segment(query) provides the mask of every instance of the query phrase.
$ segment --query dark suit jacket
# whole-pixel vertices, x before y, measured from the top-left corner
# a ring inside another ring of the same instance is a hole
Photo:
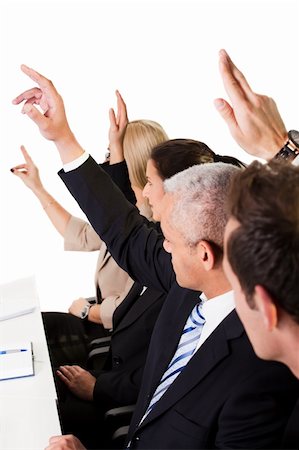
[[[283,437],[282,448],[285,449],[293,449],[298,450],[299,448],[299,398],[296,404],[288,421],[288,423]]]
[[[96,231],[106,243],[115,260],[134,278],[143,284],[168,293],[153,332],[137,406],[131,424],[129,438],[133,448],[155,449],[236,448],[278,448],[282,433],[298,392],[298,383],[287,368],[279,363],[263,361],[256,357],[246,335],[242,325],[235,312],[231,313],[217,328],[192,358],[185,369],[157,404],[142,425],[138,426],[152,395],[175,351],[185,322],[196,301],[193,292],[180,288],[176,282],[170,258],[162,247],[163,237],[153,229],[148,227],[144,219],[140,217],[135,208],[126,201],[121,193],[90,157],[81,167],[68,173],[60,172],[61,177]]]
[[[97,378],[96,384],[94,390],[94,399],[104,410],[121,405],[136,403],[140,386],[148,348],[153,328],[161,308],[164,302],[166,295],[151,288],[145,290],[145,292],[140,296],[143,286],[135,282],[124,301],[118,306],[113,316],[113,333],[111,337],[111,341],[110,350],[106,361],[103,370],[94,374]]]

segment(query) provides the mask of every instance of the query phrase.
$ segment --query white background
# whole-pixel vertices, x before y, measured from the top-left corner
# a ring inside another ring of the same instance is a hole
[[[250,160],[235,144],[218,113],[214,110],[213,99],[225,95],[218,71],[218,49],[225,48],[244,73],[255,91],[272,96],[276,101],[288,129],[299,127],[298,1],[285,0],[276,1],[260,0],[214,1],[162,0],[56,1],[0,0],[1,90],[1,153],[0,166],[1,218],[0,241],[0,283],[35,274],[42,310],[65,310],[73,298],[94,295],[93,275],[97,254],[64,252],[62,239],[51,226],[36,199],[9,170],[12,166],[22,162],[19,146],[24,143],[39,167],[43,182],[50,192],[72,213],[84,217],[56,174],[60,167],[60,161],[54,145],[44,140],[33,123],[20,113],[20,107],[11,105],[11,100],[24,90],[32,87],[32,83],[19,69],[21,62],[31,66],[52,80],[64,98],[69,121],[80,143],[100,162],[107,146],[108,108],[115,105],[114,91],[117,87],[126,99],[130,119],[152,119],[161,123],[171,138],[188,137],[204,141],[220,154],[234,154],[246,161]]]

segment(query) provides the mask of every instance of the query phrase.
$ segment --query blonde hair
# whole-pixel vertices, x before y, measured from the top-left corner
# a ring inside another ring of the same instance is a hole
[[[146,177],[146,166],[147,162],[150,157],[152,149],[157,145],[169,139],[161,125],[156,122],[149,120],[136,120],[128,123],[123,143],[124,152],[124,156],[127,163],[131,185],[143,189],[147,182]]]

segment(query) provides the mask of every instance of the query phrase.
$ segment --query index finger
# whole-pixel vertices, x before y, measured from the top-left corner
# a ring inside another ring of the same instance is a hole
[[[23,64],[21,66],[21,70],[34,81],[38,84],[41,89],[46,96],[47,100],[50,107],[54,106],[54,102],[51,97],[59,95],[56,89],[51,81],[33,69]]]
[[[253,93],[247,81],[244,76],[234,64],[224,49],[219,52],[219,68],[222,78],[225,89],[227,93],[233,104],[241,99],[246,99]]]
[[[31,163],[33,162],[29,154],[26,149],[22,144],[20,148],[21,150],[25,160],[27,163]]]
[[[119,119],[122,120],[122,123],[127,122],[128,120],[126,103],[124,101],[119,91],[117,90],[116,89],[117,103]]]
[[[34,69],[30,68],[24,64],[21,65],[21,70],[42,88],[49,88],[50,86],[55,89],[51,81],[36,71]]]

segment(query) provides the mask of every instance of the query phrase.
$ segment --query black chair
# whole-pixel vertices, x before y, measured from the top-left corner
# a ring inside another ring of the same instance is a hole
[[[107,448],[116,450],[124,448],[129,428],[129,426],[135,406],[135,404],[109,409],[105,414],[105,434],[107,437]],[[105,363],[110,347],[111,336],[97,338],[90,342],[89,347],[90,350],[88,355],[87,368],[91,370],[101,370]]]
[[[107,357],[110,347],[111,335],[106,337],[98,338],[90,342],[89,347],[90,350],[88,355],[87,364],[87,369],[101,370],[103,367]]]
[[[129,425],[136,405],[128,405],[111,409],[106,412],[105,417],[105,426],[108,431],[109,436],[111,436],[111,449],[120,449],[124,448],[129,428]]]

